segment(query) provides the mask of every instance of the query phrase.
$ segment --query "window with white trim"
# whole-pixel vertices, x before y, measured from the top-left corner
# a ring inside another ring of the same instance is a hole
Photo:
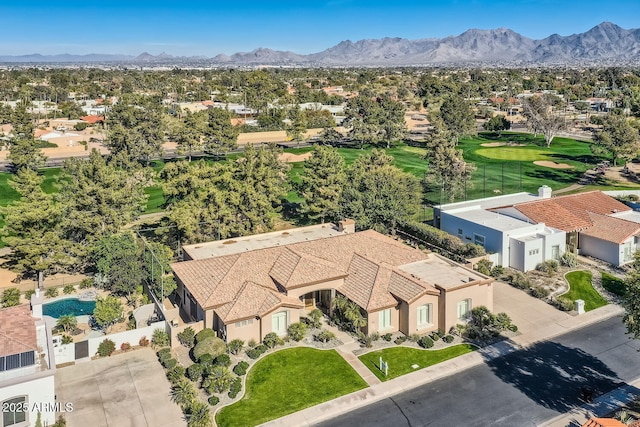
[[[432,325],[432,312],[433,304],[425,304],[417,307],[417,328],[422,329],[431,325]]]
[[[468,317],[471,311],[472,306],[471,303],[471,299],[466,299],[459,302],[458,301],[457,308],[457,319],[461,321],[466,320]]]
[[[28,426],[28,405],[26,396],[21,396],[6,400],[1,403],[2,407],[2,427],[9,427]]]
[[[379,326],[378,330],[385,330],[391,328],[391,309],[387,309],[379,312]]]
[[[253,319],[246,319],[235,323],[234,325],[236,328],[245,326],[249,325],[253,323]]]

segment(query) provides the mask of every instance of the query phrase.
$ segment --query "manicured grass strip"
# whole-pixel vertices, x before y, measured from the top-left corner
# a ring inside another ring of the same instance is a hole
[[[592,287],[592,274],[588,271],[576,271],[565,274],[566,279],[568,282],[570,287],[569,291],[560,297],[573,301],[580,299],[585,300],[585,311],[588,311],[607,305],[607,301]]]
[[[523,161],[527,161],[548,160],[549,150],[538,147],[534,148],[530,146],[522,147],[507,147],[503,146],[501,147],[482,148],[476,150],[476,154],[487,158],[496,160]]]
[[[152,213],[159,212],[164,210],[164,205],[166,201],[163,193],[161,185],[156,185],[145,188],[144,191],[148,196],[146,207],[144,213]]]
[[[626,288],[624,280],[605,272],[602,272],[602,284],[604,288],[608,291],[613,293],[619,296],[624,296],[625,292],[626,292]]]
[[[405,347],[394,347],[368,353],[358,357],[381,381],[386,381],[406,374],[447,360],[476,350],[476,347],[470,344],[460,344],[458,345],[438,350],[428,350]],[[379,368],[379,360],[381,356],[388,365],[388,375],[386,378],[383,373]],[[414,364],[420,367],[413,369]]]
[[[246,394],[239,402],[224,408],[216,415],[216,423],[221,427],[254,426],[367,387],[365,382],[335,350],[326,351],[307,348],[293,348],[279,351],[262,359],[249,371],[246,384]]]

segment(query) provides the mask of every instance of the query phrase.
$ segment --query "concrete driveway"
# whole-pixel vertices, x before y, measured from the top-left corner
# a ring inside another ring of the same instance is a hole
[[[65,414],[68,427],[107,427],[184,426],[183,414],[179,407],[169,399],[170,384],[164,375],[164,371],[150,348],[144,348],[126,353],[58,369],[55,375],[57,402],[73,402],[73,411]]]
[[[551,325],[571,318],[572,316],[555,308],[543,301],[533,297],[524,291],[517,289],[506,283],[497,281],[493,283],[494,289],[494,313],[505,312],[510,316],[514,324],[518,326],[519,330],[522,334],[534,333]]]

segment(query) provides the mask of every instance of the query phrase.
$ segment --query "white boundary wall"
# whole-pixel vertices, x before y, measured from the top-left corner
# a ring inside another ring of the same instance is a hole
[[[160,329],[166,332],[167,330],[167,326],[166,321],[163,320],[152,324],[146,327],[132,330],[115,333],[88,339],[89,343],[89,358],[95,355],[101,342],[108,338],[113,341],[114,341],[116,350],[120,350],[121,343],[129,343],[132,347],[137,346],[141,338],[145,337],[150,341],[155,330]]]

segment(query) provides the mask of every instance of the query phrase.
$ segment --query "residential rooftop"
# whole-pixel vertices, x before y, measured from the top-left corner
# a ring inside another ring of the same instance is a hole
[[[462,266],[456,263],[434,253],[430,253],[426,259],[403,265],[399,267],[400,270],[410,274],[411,276],[442,289],[449,291],[464,287],[484,281],[491,281],[492,279],[473,270]]]
[[[0,309],[0,357],[12,355],[30,351],[37,351],[38,347],[36,332],[35,320],[32,316],[29,304]]]
[[[346,234],[348,231],[339,231],[339,227],[331,223],[317,225],[298,228],[255,235],[239,237],[196,244],[183,246],[183,250],[189,259],[195,260],[234,254],[242,253],[255,250],[268,248],[315,240]]]
[[[456,217],[479,224],[483,225],[489,228],[502,231],[511,231],[521,229],[525,227],[536,227],[536,224],[518,219],[495,212],[484,210],[477,206],[473,207],[475,208],[456,213]]]
[[[512,206],[516,204],[539,200],[542,198],[538,195],[524,192],[519,193],[489,197],[481,199],[453,203],[434,206],[442,211],[450,211],[478,206],[482,209],[493,209],[501,207]]]

